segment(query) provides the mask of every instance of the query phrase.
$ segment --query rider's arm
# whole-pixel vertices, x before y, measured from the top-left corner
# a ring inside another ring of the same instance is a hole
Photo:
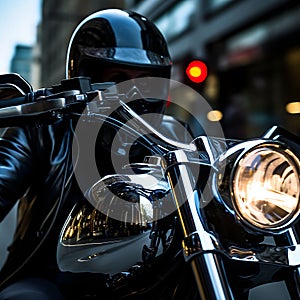
[[[16,127],[12,128],[8,128],[0,139],[0,223],[21,196],[22,197],[30,185],[33,175],[32,152],[28,136],[28,132],[27,128]]]

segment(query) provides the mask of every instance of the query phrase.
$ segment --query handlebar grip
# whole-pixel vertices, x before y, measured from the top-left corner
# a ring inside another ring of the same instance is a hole
[[[31,103],[37,101],[38,98],[42,96],[46,96],[50,94],[50,93],[49,89],[43,88],[29,93],[25,95],[18,97],[6,99],[0,99],[0,108],[4,108],[14,106],[23,105],[21,104]]]
[[[27,95],[26,95],[19,97],[15,98],[5,99],[0,100],[0,108],[4,108],[7,107],[20,105],[26,103],[27,103]]]

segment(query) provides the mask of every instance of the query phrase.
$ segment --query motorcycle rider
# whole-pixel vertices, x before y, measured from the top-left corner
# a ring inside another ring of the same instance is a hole
[[[77,299],[87,292],[93,294],[93,277],[100,286],[99,275],[83,274],[77,275],[60,272],[56,260],[56,248],[60,230],[72,205],[81,199],[82,195],[73,175],[73,167],[71,158],[74,122],[62,118],[51,124],[30,124],[6,129],[0,141],[0,222],[19,200],[18,223],[13,242],[9,249],[9,255],[0,273],[0,299]],[[153,23],[137,13],[115,9],[107,9],[92,14],[79,24],[71,37],[67,55],[67,77],[89,76],[93,82],[120,82],[140,77],[159,77],[170,78],[171,60],[165,39]],[[149,102],[144,99],[144,104],[133,107],[141,114],[146,107],[148,111],[163,113],[165,108],[165,101]],[[104,169],[105,174],[111,172],[104,156],[100,156],[99,167]]]

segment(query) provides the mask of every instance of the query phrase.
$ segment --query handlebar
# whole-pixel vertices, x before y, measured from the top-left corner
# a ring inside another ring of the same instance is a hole
[[[64,115],[69,115],[75,112],[82,111],[88,106],[91,117],[95,115],[99,118],[108,119],[112,121],[113,126],[118,127],[125,127],[131,131],[137,133],[143,139],[145,143],[159,150],[158,153],[165,153],[170,150],[183,149],[195,151],[196,147],[194,143],[188,144],[183,143],[169,139],[163,135],[137,114],[123,101],[126,98],[124,94],[119,94],[115,82],[95,83],[92,84],[89,77],[74,77],[76,78],[62,80],[61,84],[52,86],[52,88],[43,89],[31,92],[21,97],[4,100],[0,100],[0,124],[3,127],[16,125],[28,122],[60,118]],[[104,110],[112,107],[117,107],[117,114],[124,120],[123,124],[111,120],[108,113]],[[146,136],[152,134],[151,140]],[[124,125],[126,123],[130,125]]]
[[[14,85],[13,90],[11,83],[0,83],[1,95],[4,95],[4,99],[0,99],[0,127],[13,126],[30,122],[40,121],[47,115],[54,118],[63,114],[72,112],[71,106],[76,108],[76,112],[80,107],[84,108],[86,104],[94,99],[101,92],[101,99],[109,98],[113,94],[117,94],[116,89],[113,89],[114,83],[110,82],[91,84],[89,77],[78,77],[64,80],[58,85],[54,85],[50,88],[45,88],[34,91],[30,91],[26,94],[23,94],[21,89],[19,89]],[[11,88],[13,95],[17,93],[18,97],[9,98],[5,97],[5,91]],[[11,79],[9,75],[9,80]]]

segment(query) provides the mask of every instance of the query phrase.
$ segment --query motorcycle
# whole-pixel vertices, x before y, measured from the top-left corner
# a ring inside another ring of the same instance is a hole
[[[60,85],[34,92],[24,80],[15,74],[0,77],[0,116],[1,126],[10,126],[32,122],[50,122],[58,118],[78,118],[75,135],[82,137],[81,124],[96,124],[92,139],[104,123],[114,128],[149,150],[150,154],[138,162],[129,162],[116,174],[90,176],[92,180],[82,180],[82,176],[95,162],[87,163],[78,159],[77,152],[73,153],[76,164],[75,173],[85,197],[85,201],[75,204],[64,225],[57,246],[57,260],[60,270],[65,272],[102,274],[104,283],[98,289],[110,299],[198,299],[247,299],[255,287],[274,282],[283,282],[286,287],[286,295],[292,299],[300,299],[300,246],[299,242],[300,186],[300,138],[275,125],[258,138],[246,140],[236,140],[204,135],[196,136],[190,142],[174,140],[161,133],[130,107],[112,83],[91,84],[88,78],[82,77],[63,80]],[[84,140],[80,145],[84,157],[90,157]]]

